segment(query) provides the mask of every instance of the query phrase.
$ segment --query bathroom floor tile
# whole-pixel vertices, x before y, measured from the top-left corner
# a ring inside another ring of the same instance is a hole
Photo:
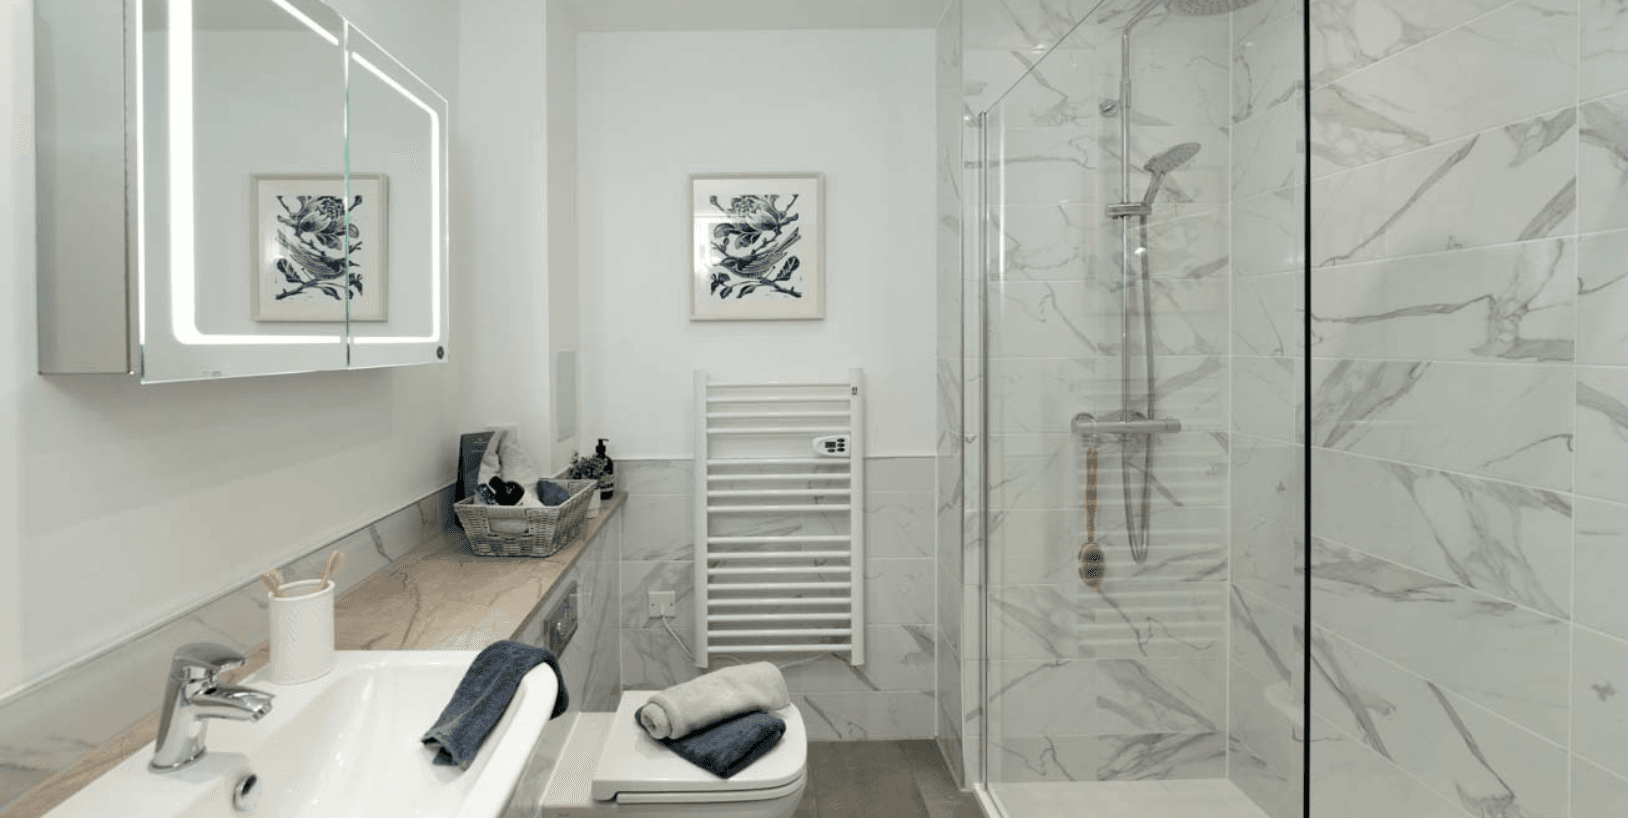
[[[933,741],[810,742],[809,748],[809,782],[794,818],[977,818],[980,814],[970,796],[957,790],[941,755]]]

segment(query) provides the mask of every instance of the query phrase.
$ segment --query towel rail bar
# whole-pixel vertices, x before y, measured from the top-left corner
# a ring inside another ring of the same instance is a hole
[[[747,427],[709,428],[708,434],[718,436],[768,435],[828,435],[845,433],[850,431],[848,427],[842,426],[771,427]]]
[[[820,622],[847,621],[847,613],[797,613],[795,614],[715,614],[707,616],[707,621],[715,623],[742,622],[775,622],[779,621],[800,622]]]
[[[850,467],[850,461],[843,459],[807,457],[803,458],[728,458],[706,459],[706,466],[733,467],[792,466],[831,466]]]
[[[760,560],[773,561],[790,560],[851,559],[851,553],[846,551],[801,551],[779,552],[724,552],[708,551],[708,560]]]
[[[771,606],[786,607],[819,607],[833,605],[849,606],[853,600],[848,596],[831,596],[827,597],[761,597],[714,599],[708,601],[707,605],[712,608],[767,607]]]
[[[788,636],[846,637],[847,658],[855,667],[864,663],[865,619],[864,568],[865,426],[863,372],[853,368],[846,380],[715,381],[703,370],[694,371],[693,566],[696,617],[694,663],[703,668],[710,666],[709,652],[716,650],[774,652]],[[793,534],[752,535],[715,533],[714,527],[761,519],[795,532],[816,516],[840,533],[800,536]],[[759,626],[719,631],[714,624],[752,622]],[[819,627],[782,630],[774,625],[814,624]],[[777,608],[768,620],[753,612]],[[711,619],[732,611],[740,618]],[[734,641],[755,641],[761,644],[733,646]]]
[[[716,652],[725,654],[738,653],[794,653],[801,652],[826,653],[857,652],[856,646],[846,643],[834,644],[768,645],[733,645],[722,648]]]
[[[709,568],[708,575],[713,577],[770,575],[849,574],[852,569],[850,565],[773,566],[741,567]],[[724,585],[715,585],[715,588],[722,588]]]
[[[852,628],[806,629],[791,629],[745,629],[741,630],[709,629],[708,633],[710,637],[743,638],[759,639],[788,637],[797,638],[818,638],[851,636]]]
[[[848,504],[838,504],[769,505],[710,506],[705,510],[711,514],[794,513],[840,513],[849,512],[852,507]]]
[[[846,382],[800,381],[772,381],[746,382],[709,381],[707,387],[715,389],[770,388],[784,389],[789,388],[845,388],[851,385]]]
[[[847,472],[803,472],[799,473],[750,474],[709,474],[707,478],[709,482],[739,482],[743,483],[756,482],[805,481],[815,482],[840,481],[847,482],[852,478]]]
[[[722,545],[744,545],[790,543],[848,543],[851,538],[847,535],[818,535],[816,536],[732,536],[708,537],[707,542],[711,544]]]
[[[707,492],[707,497],[724,499],[735,498],[751,498],[832,497],[847,496],[852,493],[846,488],[834,487],[827,489],[741,489],[711,490]]]
[[[822,582],[771,582],[749,583],[712,583],[713,590],[718,591],[796,591],[811,590],[850,590],[854,584],[849,581],[824,581]]]
[[[754,412],[709,412],[707,416],[709,420],[748,420],[790,418],[845,419],[849,417],[848,413],[844,411],[758,411]]]

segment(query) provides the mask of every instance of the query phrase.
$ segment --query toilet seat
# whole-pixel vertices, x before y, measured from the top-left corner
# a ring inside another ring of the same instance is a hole
[[[622,695],[594,772],[591,794],[594,801],[647,804],[718,803],[778,799],[800,791],[806,783],[807,733],[795,704],[769,712],[786,722],[786,731],[779,743],[768,753],[730,779],[721,778],[681,758],[658,741],[650,737],[638,723],[636,713],[657,691],[625,691]]]

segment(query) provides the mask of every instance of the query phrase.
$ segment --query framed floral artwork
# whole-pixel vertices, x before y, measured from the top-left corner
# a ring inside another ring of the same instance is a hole
[[[692,233],[691,320],[816,320],[825,318],[823,264],[823,176],[819,174],[783,174],[779,175],[697,175],[691,177]]]
[[[344,175],[254,175],[251,185],[253,259],[251,288],[252,318],[256,321],[342,322],[348,319],[354,321],[383,321],[387,319],[387,178],[381,174],[350,174],[348,192]]]

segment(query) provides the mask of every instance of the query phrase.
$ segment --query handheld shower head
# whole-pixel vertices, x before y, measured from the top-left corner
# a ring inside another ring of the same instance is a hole
[[[1201,144],[1194,142],[1188,142],[1179,144],[1151,158],[1144,166],[1144,170],[1159,176],[1164,175],[1191,160],[1201,149]]]
[[[1155,156],[1144,165],[1144,169],[1154,175],[1142,202],[1146,206],[1151,206],[1167,174],[1193,159],[1201,148],[1201,144],[1194,142],[1179,144]]]

